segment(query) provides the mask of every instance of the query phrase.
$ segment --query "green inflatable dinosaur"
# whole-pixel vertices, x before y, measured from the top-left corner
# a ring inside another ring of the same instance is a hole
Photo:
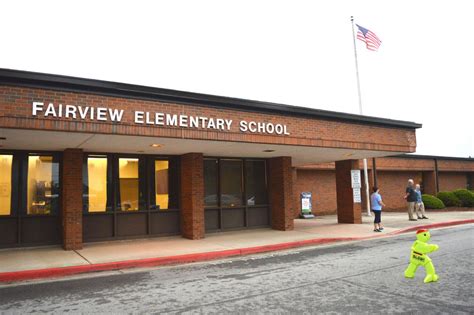
[[[439,276],[435,273],[435,269],[430,258],[425,254],[433,252],[439,249],[439,245],[431,244],[426,243],[430,240],[430,232],[425,229],[417,231],[417,240],[413,244],[411,248],[410,263],[408,267],[405,271],[405,278],[414,278],[416,270],[420,266],[425,267],[426,272],[426,276],[424,280],[424,283],[434,282],[438,280]]]

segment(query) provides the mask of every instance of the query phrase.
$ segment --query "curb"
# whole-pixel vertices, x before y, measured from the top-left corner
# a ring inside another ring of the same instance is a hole
[[[414,226],[385,234],[361,237],[321,238],[267,245],[245,248],[202,253],[191,254],[163,257],[131,260],[96,264],[64,267],[8,272],[0,273],[0,283],[30,280],[34,279],[59,277],[77,274],[133,268],[144,267],[152,267],[204,261],[269,252],[314,245],[319,245],[340,242],[372,239],[390,235],[397,235],[421,229],[435,228],[474,223],[474,219],[461,220]]]
[[[402,229],[400,230],[389,233],[389,234],[394,235],[402,234],[405,233],[422,229],[436,228],[452,226],[457,225],[467,224],[474,223],[474,219],[467,219],[463,220],[449,221],[444,222],[429,224],[423,225],[419,225]]]

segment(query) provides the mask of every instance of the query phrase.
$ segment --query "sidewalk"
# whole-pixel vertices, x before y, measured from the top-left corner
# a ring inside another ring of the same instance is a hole
[[[408,221],[407,213],[384,213],[382,217],[385,228],[384,233],[374,233],[372,223],[374,218],[363,216],[363,224],[338,224],[336,215],[318,217],[310,220],[295,219],[295,230],[286,232],[267,229],[259,229],[207,234],[205,239],[199,240],[190,240],[177,236],[161,238],[119,241],[85,244],[83,250],[73,251],[64,251],[59,246],[23,249],[8,249],[0,250],[0,282],[56,276],[103,270],[111,270],[124,268],[152,266],[206,260],[303,246],[341,241],[358,240],[401,233],[408,230],[415,230],[420,226],[431,225],[435,227],[455,224],[474,223],[474,211],[452,212],[433,212],[427,212],[428,220]],[[433,233],[434,239],[437,234]]]

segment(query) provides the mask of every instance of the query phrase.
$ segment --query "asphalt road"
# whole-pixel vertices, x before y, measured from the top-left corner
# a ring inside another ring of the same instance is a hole
[[[474,261],[474,225],[463,225],[455,228],[432,230],[432,243],[440,245],[440,250],[430,255],[441,279],[437,283],[423,284],[424,269],[420,267],[414,279],[404,279],[403,272],[407,265],[410,247],[415,238],[415,234],[323,247],[316,247],[209,262],[142,270],[133,270],[104,274],[88,275],[81,278],[4,286],[0,287],[0,313],[52,312],[113,313],[183,313],[187,314],[270,313],[306,314],[311,313],[339,313],[372,314],[386,313],[465,314],[474,314],[474,298],[473,293],[474,277],[472,265]]]

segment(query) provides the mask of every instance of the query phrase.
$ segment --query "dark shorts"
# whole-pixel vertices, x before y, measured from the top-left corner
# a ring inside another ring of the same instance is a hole
[[[372,210],[375,216],[374,221],[374,223],[380,223],[381,221],[381,211],[376,210]]]

